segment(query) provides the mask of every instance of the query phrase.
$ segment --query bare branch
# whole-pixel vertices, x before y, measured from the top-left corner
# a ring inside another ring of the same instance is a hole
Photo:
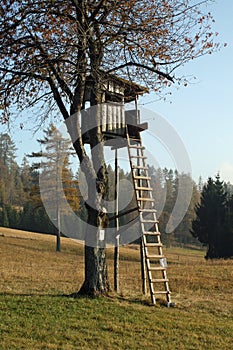
[[[65,120],[69,118],[70,115],[69,114],[63,102],[60,94],[52,77],[49,77],[47,80],[49,84],[55,100],[56,101],[59,108]]]
[[[113,68],[107,71],[107,73],[111,73],[115,71],[117,71],[126,67],[134,66],[137,67],[142,68],[146,70],[150,71],[159,75],[163,77],[172,82],[174,82],[174,78],[172,78],[169,74],[162,72],[155,68],[150,66],[145,65],[145,64],[134,62],[130,61],[132,62],[127,62],[123,64]]]
[[[54,59],[53,61],[49,58],[49,54],[48,53],[42,45],[42,44],[35,35],[34,36],[28,28],[28,30],[36,46],[41,52],[42,56],[44,56],[49,66],[56,78],[61,88],[69,97],[72,102],[73,97],[72,93],[69,87],[66,83],[65,81],[60,75],[56,69],[54,63]]]
[[[40,80],[46,81],[47,79],[47,77],[33,72],[18,71],[18,70],[9,69],[2,67],[0,67],[0,71],[7,73],[10,73],[15,75],[16,76],[25,76],[30,77],[35,79]]]

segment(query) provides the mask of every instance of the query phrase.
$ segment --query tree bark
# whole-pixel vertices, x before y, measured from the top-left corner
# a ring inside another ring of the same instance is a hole
[[[98,212],[92,208],[88,208],[88,231],[86,232],[85,247],[85,277],[84,282],[81,288],[78,293],[80,295],[86,295],[94,297],[100,295],[105,295],[108,293],[109,289],[106,260],[105,241],[105,237],[101,237],[101,230],[104,230],[104,214]]]
[[[91,116],[93,124],[93,129],[88,130],[90,137],[91,159],[86,155],[82,142],[82,137],[78,131],[76,134],[77,138],[74,143],[74,147],[78,156],[80,161],[81,169],[85,176],[88,188],[88,198],[86,203],[86,207],[88,212],[87,226],[87,230],[85,234],[85,279],[80,291],[75,295],[82,295],[95,296],[101,294],[107,294],[109,287],[107,274],[107,270],[105,246],[105,237],[100,239],[101,230],[105,229],[108,221],[102,207],[102,200],[106,192],[107,176],[106,167],[104,157],[104,146],[103,137],[100,126],[99,118],[100,118],[98,106],[99,96],[92,96],[91,103],[95,112]],[[76,117],[67,124],[67,125],[71,135],[73,133],[73,129],[77,123]],[[95,86],[94,91],[98,91],[98,87]],[[80,126],[77,127],[80,131]]]
[[[102,137],[95,129],[92,136],[93,143],[90,145],[93,151],[92,156],[92,161],[96,176],[95,178],[90,178],[88,172],[85,173],[88,186],[88,201],[86,205],[88,212],[88,222],[85,240],[85,280],[78,294],[83,294],[91,296],[94,296],[102,294],[107,294],[109,290],[109,285],[108,281],[106,257],[105,230],[108,225],[107,213],[104,212],[102,205],[102,200],[104,196],[106,188],[107,178],[106,167],[104,161]],[[94,151],[94,145],[97,146],[97,152]]]

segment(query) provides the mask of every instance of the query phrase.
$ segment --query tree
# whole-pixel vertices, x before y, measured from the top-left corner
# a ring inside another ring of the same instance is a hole
[[[23,187],[25,193],[28,194],[31,188],[33,179],[33,170],[31,166],[28,161],[27,157],[25,156],[24,155],[21,166],[20,167],[20,175]],[[28,196],[25,198],[26,199]]]
[[[226,229],[226,193],[224,189],[224,185],[220,178],[218,174],[215,180],[209,177],[207,184],[203,188],[201,195],[200,204],[197,205],[196,210],[196,219],[192,223],[192,232],[193,236],[198,238],[199,241],[208,247],[207,250],[206,258],[217,258],[226,257],[226,250],[228,238],[228,233]]]
[[[50,124],[49,128],[44,131],[45,136],[43,139],[39,139],[38,142],[41,146],[41,151],[37,153],[33,152],[30,157],[41,159],[41,163],[34,163],[34,167],[40,169],[41,173],[41,181],[44,184],[43,193],[40,193],[39,188],[39,182],[34,189],[33,198],[34,196],[34,202],[37,202],[37,207],[42,207],[41,194],[42,194],[43,203],[53,209],[53,217],[56,217],[57,236],[56,249],[59,253],[61,249],[61,244],[60,240],[61,234],[61,226],[62,214],[64,214],[65,209],[62,205],[62,199],[65,198],[73,210],[77,212],[79,208],[79,199],[78,195],[77,182],[73,177],[71,170],[69,168],[69,158],[72,153],[70,146],[70,141],[62,136],[61,132],[59,132],[53,124]]]
[[[196,244],[199,242],[195,239],[194,239],[190,232],[190,231],[192,227],[192,222],[195,218],[195,208],[196,206],[199,202],[200,198],[200,194],[197,189],[197,186],[190,176],[189,174],[178,174],[177,172],[176,177],[175,191],[177,194],[178,188],[178,184],[181,179],[182,181],[182,185],[179,189],[179,191],[183,191],[182,192],[183,201],[187,201],[186,197],[187,190],[192,187],[192,196],[188,206],[188,208],[186,212],[184,217],[179,225],[175,229],[174,236],[175,234],[176,241],[181,243],[184,244]],[[182,207],[183,203],[181,203],[181,207],[180,210],[182,210]]]
[[[0,134],[0,166],[1,170],[0,175],[0,182],[1,186],[0,193],[0,206],[6,204],[13,204],[16,195],[15,186],[15,174],[17,166],[15,162],[15,155],[16,147],[14,143],[8,134],[4,133],[5,134]]]
[[[5,133],[0,134],[0,207],[5,205],[5,204],[19,207],[22,205],[23,193],[23,185],[20,176],[20,170],[18,165],[15,160],[16,156],[16,147],[14,143],[9,135]]]
[[[224,248],[225,257],[233,257],[233,196],[231,190],[232,190],[232,186],[228,186],[230,185],[228,184],[227,188],[229,191],[228,193],[229,195],[227,199],[226,208],[226,221],[225,230],[226,234],[225,236],[226,238]]]
[[[150,0],[131,1],[113,0],[45,0],[33,1],[3,0],[0,9],[1,13],[0,26],[0,104],[3,111],[2,118],[7,121],[15,111],[20,112],[37,106],[42,108],[35,113],[37,120],[41,114],[43,118],[52,113],[59,112],[66,121],[70,134],[75,136],[72,141],[88,184],[88,218],[89,228],[86,235],[85,250],[85,280],[80,292],[93,295],[107,292],[105,248],[98,248],[98,230],[102,225],[102,200],[106,189],[107,175],[103,149],[104,145],[101,130],[97,127],[92,129],[90,146],[92,150],[99,144],[98,153],[89,158],[84,147],[78,117],[84,104],[86,81],[91,77],[92,85],[90,100],[91,106],[101,103],[101,91],[103,74],[117,74],[122,77],[142,83],[157,91],[173,82],[181,82],[182,78],[174,77],[174,70],[188,61],[217,49],[219,44],[214,44],[214,36],[211,30],[212,17],[209,13],[205,14],[205,5],[210,1]],[[93,117],[94,120],[98,118],[97,112]]]

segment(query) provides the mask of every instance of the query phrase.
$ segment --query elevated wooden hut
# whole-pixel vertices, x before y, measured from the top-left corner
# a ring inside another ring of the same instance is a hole
[[[103,132],[105,141],[109,141],[113,139],[121,137],[126,138],[126,126],[128,126],[128,132],[132,137],[141,131],[147,129],[147,123],[141,124],[140,121],[140,116],[138,108],[138,97],[149,92],[147,88],[140,85],[111,74],[105,75],[103,74],[101,81],[101,87],[100,91],[101,97],[101,104],[97,107],[87,108],[83,114],[82,112],[82,122],[81,120],[82,132],[84,135],[84,143],[89,143],[90,141],[89,130],[96,126],[100,127],[102,132]],[[86,84],[85,99],[85,105],[90,104],[91,94],[94,84],[93,79],[89,77]],[[125,103],[134,102],[135,108],[131,110],[125,110]],[[96,120],[91,113],[98,113],[97,125],[93,124],[93,120]]]

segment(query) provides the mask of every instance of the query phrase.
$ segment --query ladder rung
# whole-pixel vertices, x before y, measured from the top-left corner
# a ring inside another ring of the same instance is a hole
[[[169,282],[169,280],[167,279],[151,279],[150,282],[153,283],[167,282]]]
[[[135,141],[140,142],[141,141],[139,137],[135,136],[129,136],[129,141]]]
[[[151,180],[151,177],[147,176],[135,175],[133,176],[134,180]]]
[[[143,197],[139,197],[138,196],[137,201],[147,201],[154,202],[154,199],[153,198]]]
[[[153,190],[153,189],[149,187],[142,187],[138,186],[140,187],[136,187],[136,190],[151,191]]]
[[[160,294],[169,294],[172,292],[168,291],[153,291],[152,295],[153,293],[153,295]]]
[[[143,219],[145,218],[141,219],[141,223],[156,223],[158,222],[154,219]]]
[[[137,165],[132,165],[132,168],[135,169],[139,169],[148,170],[148,167],[146,166],[139,165],[135,166]]]
[[[138,155],[130,155],[130,158],[143,159],[147,159],[147,157],[146,156]]]
[[[151,267],[147,270],[152,271],[163,271],[167,269],[164,267]]]
[[[160,232],[152,231],[144,231],[143,234],[146,235],[153,235],[151,236],[156,235],[161,235],[161,233]]]
[[[155,258],[160,259],[164,258],[164,255],[152,254],[147,254],[146,258],[148,259],[152,259]]]
[[[162,243],[145,243],[145,247],[163,247]]]
[[[143,149],[144,151],[145,147],[140,145],[135,145],[129,144],[129,148],[142,149]]]
[[[146,209],[139,209],[139,212],[146,213],[157,213],[157,210],[155,209],[150,209],[144,208]]]

